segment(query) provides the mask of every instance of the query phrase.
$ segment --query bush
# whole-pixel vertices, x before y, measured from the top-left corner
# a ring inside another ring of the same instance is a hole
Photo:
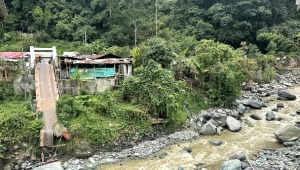
[[[39,138],[39,132],[43,125],[43,121],[40,119],[35,119],[35,113],[28,109],[28,103],[20,101],[16,101],[12,102],[5,102],[0,104],[0,158],[3,158],[5,154],[5,151],[9,151],[13,145],[18,145],[22,143],[26,143],[34,145],[38,144]]]
[[[133,55],[134,59],[134,65],[137,66],[143,65],[147,65],[149,61],[153,60],[160,64],[164,68],[168,68],[176,57],[173,47],[168,42],[163,39],[159,38],[153,38],[149,40],[148,41],[148,42],[140,45],[138,49],[137,47]]]
[[[0,86],[0,101],[8,100],[11,99],[11,98],[13,95],[14,94],[13,85],[12,81],[1,81]]]
[[[243,81],[253,78],[255,73],[256,63],[253,61],[239,56],[239,51],[234,50],[233,48],[228,45],[216,42],[212,40],[202,40],[196,47],[196,55],[192,59],[194,72],[201,80],[202,86],[211,104],[216,106],[221,105],[226,106],[230,106],[235,99],[239,96],[241,89]]]
[[[0,68],[2,68],[6,70],[8,74],[9,78],[10,79],[4,80],[0,80],[0,101],[13,99],[17,95],[14,91],[13,86],[13,79],[19,75],[20,71],[20,70],[16,68],[13,64],[1,61],[0,62]]]
[[[39,31],[38,33],[37,31],[34,35],[35,42],[36,40],[38,43],[43,42],[49,42],[49,41],[51,38],[48,33],[47,33],[44,31]]]
[[[276,72],[275,68],[271,67],[272,66],[267,65],[262,72],[262,70],[260,70],[258,71],[256,77],[255,76],[255,81],[259,83],[267,83],[271,82],[274,78],[276,74]]]
[[[255,77],[255,81],[261,83],[267,83],[274,79],[275,75],[276,75],[275,64],[276,59],[274,55],[263,55],[259,57],[258,56],[257,60],[259,67],[259,69]]]
[[[120,93],[123,100],[134,103],[144,106],[148,113],[155,117],[159,117],[168,119],[172,120],[175,113],[180,110],[181,111],[184,109],[185,103],[184,99],[185,95],[184,85],[176,81],[173,74],[170,70],[163,69],[160,64],[152,60],[150,60],[146,66],[141,66],[135,70],[135,76],[127,78],[122,85],[120,89]]]
[[[68,125],[70,120],[71,120],[78,117],[82,114],[85,114],[87,111],[80,100],[77,100],[75,97],[66,95],[66,96],[61,97],[57,102],[57,113],[60,121],[62,121],[62,123]]]
[[[141,135],[145,135],[151,132],[151,125],[149,120],[149,116],[137,105],[130,105],[122,103],[116,99],[115,92],[111,91],[101,94],[87,95],[69,96],[62,96],[57,103],[57,109],[59,120],[63,122],[67,127],[72,135],[74,140],[79,140],[84,141],[95,144],[103,144],[110,143],[116,140],[121,136],[121,132],[126,132],[130,136],[136,133]]]

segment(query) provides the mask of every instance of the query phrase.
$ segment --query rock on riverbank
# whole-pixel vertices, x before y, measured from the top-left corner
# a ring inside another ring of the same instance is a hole
[[[279,129],[275,134],[276,139],[281,143],[288,142],[292,141],[293,137],[295,139],[299,139],[300,137],[300,128],[297,127],[292,125],[288,125],[286,126],[285,126]]]

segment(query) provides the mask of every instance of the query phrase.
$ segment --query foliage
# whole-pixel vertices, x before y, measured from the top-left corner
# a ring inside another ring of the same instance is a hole
[[[0,70],[6,70],[8,76],[10,76],[9,79],[0,80],[0,101],[2,101],[12,99],[17,96],[16,95],[13,88],[13,82],[14,78],[15,78],[20,74],[20,70],[16,68],[17,67],[12,64],[7,62],[1,61],[0,62]]]
[[[273,55],[269,55],[265,54],[267,55],[263,55],[257,58],[258,63],[259,67],[259,69],[255,77],[255,80],[260,83],[268,83],[272,80],[274,79],[275,75],[275,65],[276,57]]]
[[[35,113],[31,110],[28,109],[29,107],[27,102],[21,101],[12,101],[10,102],[2,102],[0,105],[0,158],[4,158],[5,152],[10,151],[13,145],[19,145],[23,143],[32,144],[34,145],[38,143],[39,139],[39,130],[43,127],[43,123],[41,119],[35,119]]]
[[[147,65],[147,63],[151,60],[153,60],[161,64],[163,68],[167,68],[170,67],[171,64],[175,57],[174,51],[170,43],[169,43],[163,39],[159,38],[153,38],[149,40],[148,39],[147,44],[142,44],[139,48],[135,48],[133,52],[134,52],[134,62],[136,66],[140,66],[136,64],[140,64]]]
[[[102,94],[98,94],[90,95],[89,94],[74,96],[62,96],[57,103],[57,111],[59,119],[63,123],[67,126],[75,141],[76,140],[80,140],[95,144],[104,144],[108,143],[113,142],[119,138],[124,131],[128,136],[132,136],[136,133],[142,135],[146,135],[151,131],[151,127],[148,116],[139,106],[122,103],[118,101],[113,92],[106,92]],[[84,124],[86,126],[81,126]]]
[[[284,52],[289,53],[289,52],[298,51],[299,49],[298,45],[292,40],[280,34],[268,33],[262,33],[257,36],[257,40],[261,42],[262,43],[266,43],[261,45],[266,47],[265,51],[272,53]]]
[[[239,96],[241,88],[242,82],[253,77],[254,73],[253,69],[255,69],[255,63],[248,60],[239,56],[237,51],[231,48],[230,46],[210,40],[202,40],[196,47],[196,54],[192,59],[194,67],[195,72],[200,78],[206,94],[210,100],[211,104],[216,105],[222,105],[229,106],[235,98]]]
[[[10,13],[0,29],[0,51],[28,51],[31,45],[42,47],[56,46],[63,51],[78,51],[83,54],[110,53],[126,57],[132,55],[135,75],[125,80],[119,90],[122,102],[109,94],[97,95],[83,94],[75,97],[67,96],[61,98],[58,102],[58,112],[62,122],[68,126],[77,139],[82,137],[86,140],[98,143],[105,143],[115,140],[121,131],[133,131],[131,127],[142,134],[149,132],[148,116],[162,117],[167,119],[169,123],[179,127],[186,120],[186,107],[204,107],[210,105],[222,105],[229,106],[234,99],[239,95],[242,82],[254,79],[259,82],[268,82],[275,76],[274,61],[275,55],[299,56],[300,29],[299,24],[300,15],[294,4],[286,0],[281,1],[251,0],[244,1],[228,0],[200,1],[192,0],[147,1],[109,0],[74,0],[62,1],[6,0],[6,5]],[[11,82],[0,82],[0,100],[6,99],[12,93]],[[79,80],[84,76],[77,70],[73,78]],[[82,128],[80,122],[88,125]],[[155,11],[157,1],[157,18]],[[132,106],[124,101],[134,103]],[[23,36],[19,33],[28,33]]]
[[[57,102],[57,113],[60,121],[62,121],[62,123],[67,125],[69,124],[68,121],[73,119],[76,118],[82,114],[84,114],[87,112],[81,102],[77,100],[76,99],[75,97],[67,96],[62,96]]]
[[[184,110],[183,109],[185,105],[184,98],[185,93],[183,85],[179,82],[176,81],[172,72],[168,70],[162,68],[156,61],[150,60],[146,66],[141,66],[135,70],[135,76],[129,78],[125,80],[121,87],[120,92],[123,100],[128,101],[134,103],[138,103],[144,106],[148,113],[155,117],[166,118],[172,120],[173,116],[177,113]]]
[[[9,100],[12,96],[13,93],[14,95],[13,85],[12,81],[0,81],[1,82],[0,85],[0,101]]]
[[[30,46],[36,46],[46,48],[53,46],[56,46],[65,51],[75,51],[80,47],[82,46],[82,43],[78,42],[70,42],[63,40],[51,40],[49,37],[50,35],[44,31],[40,31],[33,35],[31,34],[25,35],[21,35],[17,32],[8,32],[4,34],[4,38],[0,40],[0,51],[22,51],[22,47],[23,47],[23,51],[29,51]]]
[[[104,42],[100,40],[96,40],[89,44],[85,44],[84,46],[80,47],[79,52],[82,54],[100,54],[105,53],[106,49],[107,48],[105,43]]]
[[[131,51],[130,47],[126,46],[122,47],[114,46],[107,48],[105,52],[108,53],[109,53],[119,56],[126,58],[129,58],[131,55]]]
[[[122,0],[124,1],[93,0],[85,1],[79,0],[57,1],[45,0],[41,2],[32,0],[7,0],[6,3],[9,13],[4,23],[4,31],[18,31],[28,33],[36,33],[44,30],[51,38],[70,41],[80,41],[89,43],[100,39],[109,46],[136,46],[154,36],[156,32],[156,22],[158,27],[158,34],[167,27],[176,34],[180,33],[182,37],[189,36],[194,36],[197,40],[206,39],[212,39],[238,47],[241,41],[245,41],[249,43],[256,43],[256,34],[258,30],[265,28],[271,28],[274,32],[282,34],[290,38],[297,34],[299,31],[297,24],[299,17],[295,3],[286,0],[282,1],[251,0],[243,1],[216,0],[214,1],[197,1],[193,0],[159,1],[157,5],[158,9],[158,17],[155,21],[155,1],[135,1]]]
[[[87,72],[83,70],[79,70],[78,67],[76,67],[75,74],[71,74],[70,77],[72,80],[81,80],[85,77],[87,76],[86,73]]]

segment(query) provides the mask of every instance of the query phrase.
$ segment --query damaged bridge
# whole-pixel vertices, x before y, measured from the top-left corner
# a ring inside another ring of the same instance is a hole
[[[56,107],[56,102],[59,98],[59,96],[55,78],[54,70],[53,65],[49,64],[39,63],[36,64],[35,71],[36,91],[37,111],[43,113],[43,116],[44,126],[40,133],[40,145],[41,147],[48,146],[53,146],[53,141],[54,127],[57,122]]]
[[[35,85],[37,108],[37,112],[38,114],[42,113],[42,117],[44,122],[44,126],[40,132],[40,146],[45,148],[46,147],[52,147],[54,142],[53,141],[54,135],[58,137],[61,136],[68,138],[69,136],[65,127],[58,123],[58,119],[56,113],[56,102],[59,98],[58,83],[57,84],[58,79],[57,75],[55,62],[56,58],[56,47],[48,48],[34,48],[32,45],[30,48],[30,65],[35,71]],[[35,51],[50,51],[47,56],[40,56],[40,58],[36,58]]]

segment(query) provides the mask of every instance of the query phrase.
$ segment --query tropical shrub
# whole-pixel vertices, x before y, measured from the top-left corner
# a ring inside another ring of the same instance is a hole
[[[146,66],[142,66],[135,69],[135,76],[127,78],[122,85],[120,89],[120,93],[123,100],[134,103],[144,106],[149,114],[155,117],[167,118],[168,120],[172,120],[174,115],[184,108],[185,104],[184,98],[185,94],[184,85],[181,83],[175,80],[173,72],[167,69],[163,69],[161,65],[153,60],[150,60]]]
[[[39,132],[43,125],[43,121],[40,119],[35,119],[35,113],[29,109],[28,103],[23,101],[10,101],[8,102],[2,102],[0,105],[0,158],[3,158],[5,156],[5,152],[9,151],[14,145],[19,145],[25,143],[35,145],[39,142]]]
[[[259,68],[255,77],[255,81],[261,83],[267,83],[274,79],[276,73],[275,66],[276,57],[274,55],[270,55],[266,54],[267,55],[262,55],[259,57],[257,57],[257,60]]]
[[[192,58],[193,63],[195,72],[198,77],[200,77],[203,88],[212,105],[219,105],[230,106],[233,100],[239,96],[241,89],[243,81],[253,78],[256,68],[256,63],[252,60],[247,59],[240,56],[238,52],[228,45],[216,42],[212,40],[201,40],[196,47],[196,54]]]
[[[163,68],[168,68],[174,60],[176,57],[174,50],[170,43],[163,39],[159,38],[151,38],[153,39],[149,39],[146,43],[141,44],[139,47],[134,49],[133,53],[134,61],[134,65],[137,66],[143,65],[147,65],[150,60],[153,60],[161,64]]]

